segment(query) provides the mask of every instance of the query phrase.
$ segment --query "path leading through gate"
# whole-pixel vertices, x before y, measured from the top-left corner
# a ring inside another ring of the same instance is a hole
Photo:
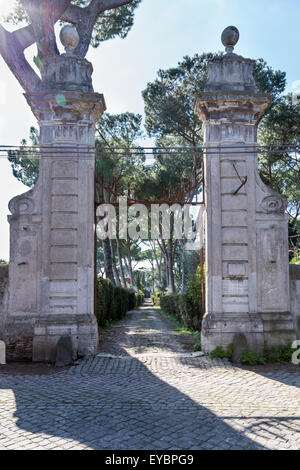
[[[9,365],[0,367],[0,449],[151,449],[300,449],[300,387],[299,367],[286,365],[257,367],[249,370],[203,356],[194,357],[190,339],[179,334],[168,321],[149,305],[145,305],[140,310],[129,313],[123,321],[102,333],[99,356],[82,361],[64,371],[30,364],[21,366]]]

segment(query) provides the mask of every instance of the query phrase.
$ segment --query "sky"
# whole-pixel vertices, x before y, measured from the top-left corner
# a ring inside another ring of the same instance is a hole
[[[262,57],[275,69],[280,69],[287,73],[287,91],[291,91],[294,82],[300,79],[299,36],[300,0],[143,0],[136,13],[134,26],[125,40],[115,39],[104,43],[97,49],[90,49],[86,58],[93,63],[94,69],[93,81],[95,90],[104,94],[108,112],[113,113],[131,112],[143,114],[144,107],[141,93],[147,83],[154,80],[158,69],[176,66],[183,56],[198,53],[223,50],[220,37],[224,28],[230,25],[238,27],[240,34],[240,39],[235,52],[249,58],[256,59]],[[30,126],[37,124],[23,96],[23,91],[1,57],[0,59],[0,145],[18,145],[22,139],[28,137]],[[9,161],[0,157],[0,259],[9,259],[9,226],[7,222],[8,203],[11,198],[28,190],[25,186],[13,177]],[[0,0],[0,16],[7,8],[11,0]],[[31,62],[35,52],[34,45],[25,53]]]

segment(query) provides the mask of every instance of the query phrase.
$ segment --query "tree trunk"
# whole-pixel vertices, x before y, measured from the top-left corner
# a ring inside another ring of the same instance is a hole
[[[111,239],[110,241],[111,255],[112,261],[112,265],[114,276],[115,282],[117,286],[120,286],[121,284],[118,270],[116,266],[115,259],[114,249],[113,242]]]
[[[161,262],[162,258],[160,256],[160,262],[158,259],[156,249],[156,247],[155,240],[153,246],[151,245],[153,252],[155,260],[157,266],[159,282],[160,289],[162,289],[162,283],[163,285],[162,278],[162,267]]]
[[[110,242],[108,238],[102,241],[103,245],[104,259],[104,266],[106,278],[111,280],[111,281],[115,286],[115,282],[113,270],[112,257]]]
[[[182,273],[181,271],[182,279],[182,285],[181,289],[182,293],[184,293],[186,289],[186,283],[185,268],[186,260],[185,245],[185,241],[183,238],[181,245],[182,250],[181,257],[181,267]]]
[[[133,272],[132,265],[132,261],[130,248],[130,244],[127,244],[127,253],[128,253],[127,257],[128,261],[128,265],[130,280],[131,284],[133,287],[135,286],[135,282]]]
[[[168,266],[168,291],[172,293],[176,292],[174,276],[174,262],[173,251],[172,240],[168,240],[167,250]]]
[[[121,278],[122,286],[125,288],[127,288],[127,285],[124,272],[123,261],[122,255],[121,253],[119,239],[117,235],[116,240],[117,250],[117,254],[119,262]]]

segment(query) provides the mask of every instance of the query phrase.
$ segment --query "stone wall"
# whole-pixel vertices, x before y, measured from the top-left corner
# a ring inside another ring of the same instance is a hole
[[[297,335],[297,339],[300,339],[300,265],[290,265],[290,285],[291,307],[291,312],[293,316],[294,324]]]

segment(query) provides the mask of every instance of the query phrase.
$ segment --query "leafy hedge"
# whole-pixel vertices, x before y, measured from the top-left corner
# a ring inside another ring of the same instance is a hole
[[[160,305],[161,309],[167,313],[172,315],[188,328],[195,330],[201,330],[202,317],[203,317],[201,297],[201,271],[199,266],[195,274],[190,276],[185,294],[166,294],[159,292],[155,293],[152,299],[154,305]]]
[[[188,294],[169,294],[167,295],[163,295],[160,299],[160,305],[162,310],[174,316],[178,320],[183,323],[186,327],[195,330],[200,330],[201,328],[202,317],[201,304],[196,301],[188,296]]]
[[[144,295],[141,293],[137,293],[121,287],[114,287],[110,280],[98,278],[97,289],[97,319],[99,326],[106,326],[109,322],[122,319],[128,311],[139,307],[144,302]]]

